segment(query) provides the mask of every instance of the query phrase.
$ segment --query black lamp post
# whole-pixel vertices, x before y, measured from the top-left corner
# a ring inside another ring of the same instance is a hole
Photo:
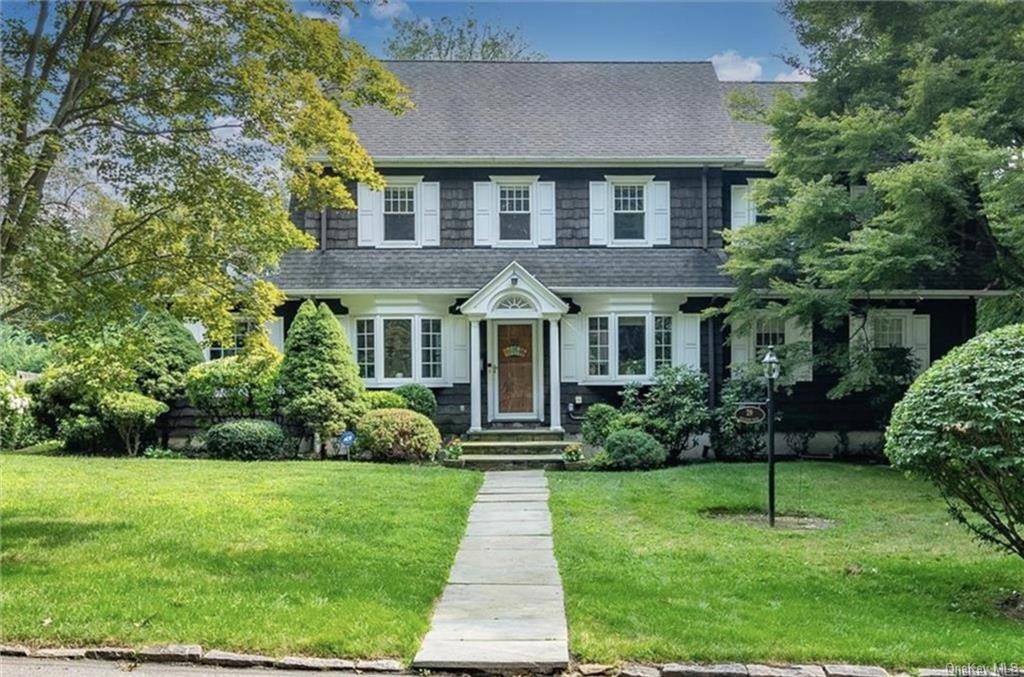
[[[775,437],[774,424],[775,420],[774,393],[775,380],[780,376],[780,362],[772,345],[768,347],[762,362],[765,377],[767,381],[767,427],[769,495],[769,527],[775,527]]]

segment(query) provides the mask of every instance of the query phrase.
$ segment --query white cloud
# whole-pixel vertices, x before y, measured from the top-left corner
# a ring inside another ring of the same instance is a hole
[[[304,11],[302,15],[308,18],[334,22],[338,25],[339,29],[342,34],[347,34],[350,29],[350,20],[348,16],[344,15],[331,15],[324,12],[313,10]]]
[[[761,59],[753,57],[744,57],[734,50],[730,50],[712,55],[710,59],[720,80],[727,81],[749,81],[758,79],[762,73]]]
[[[372,15],[378,19],[390,19],[408,12],[410,8],[405,0],[372,0],[370,8]]]
[[[773,79],[777,82],[808,82],[813,81],[813,77],[807,72],[799,68],[795,68],[787,72],[780,73]]]

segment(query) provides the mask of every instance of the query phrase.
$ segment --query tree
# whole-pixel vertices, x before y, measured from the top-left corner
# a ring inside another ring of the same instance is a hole
[[[1020,26],[1024,24],[1024,3],[824,3],[787,0],[783,6],[810,61],[802,66],[816,77],[799,96],[782,90],[766,111],[751,94],[735,96],[731,103],[741,115],[759,114],[770,126],[774,149],[768,163],[775,177],[757,182],[753,193],[766,223],[727,234],[728,270],[740,288],[727,307],[732,325],[745,324],[766,306],[781,315],[819,323],[837,331],[874,291],[928,288],[937,280],[963,288],[1024,286],[1024,65]],[[852,360],[844,350],[825,357],[842,375],[831,396],[872,388],[879,370],[872,355]],[[766,289],[782,302],[766,301]],[[864,332],[863,321],[853,331]]]
[[[480,25],[474,16],[470,15],[460,20],[446,16],[434,22],[427,19],[407,19],[397,18],[393,20],[394,35],[386,40],[385,51],[390,59],[417,60],[537,61],[546,58],[542,53],[534,51],[522,35],[518,27],[510,29],[486,23]]]
[[[168,405],[136,392],[116,392],[104,396],[99,403],[100,412],[109,424],[116,429],[129,456],[137,456],[142,440],[143,435],[155,422],[160,415],[168,411]]]
[[[285,417],[303,426],[306,431],[321,439],[335,435],[347,426],[354,426],[365,409],[363,398],[365,388],[350,345],[341,326],[327,305],[322,303],[318,309],[313,300],[306,300],[300,307],[290,327],[286,341],[279,382]]]
[[[75,332],[80,327],[116,323],[144,309],[170,309],[175,317],[202,319],[216,340],[231,335],[231,311],[240,309],[259,322],[269,317],[281,294],[261,277],[288,250],[313,244],[291,222],[281,194],[282,185],[306,207],[355,207],[345,182],[362,181],[379,188],[383,182],[349,125],[360,106],[379,106],[398,114],[409,106],[400,82],[358,44],[341,36],[336,23],[304,17],[286,0],[70,1],[37,3],[33,18],[6,20],[0,92],[0,152],[3,156],[0,318],[57,335]],[[354,10],[353,0],[323,0],[323,10],[337,18]]]
[[[938,487],[955,518],[982,540],[1003,548],[1024,558],[1024,324],[1015,324],[976,337],[939,360],[912,385],[903,400],[895,407],[884,450],[896,467],[928,479]]]
[[[149,313],[140,320],[139,325],[144,343],[143,356],[135,366],[137,389],[144,395],[168,404],[184,397],[186,376],[189,370],[203,361],[203,353],[197,341],[181,322],[166,313]]]

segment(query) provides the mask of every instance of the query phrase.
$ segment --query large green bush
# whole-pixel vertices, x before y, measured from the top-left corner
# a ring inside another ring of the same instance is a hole
[[[605,403],[596,403],[588,406],[585,413],[581,431],[584,441],[593,446],[599,447],[604,445],[613,422],[620,414],[615,408]]]
[[[766,399],[766,387],[764,378],[755,374],[752,370],[738,370],[722,387],[719,406],[714,410],[710,438],[711,446],[716,459],[723,460],[752,460],[764,454],[766,449],[765,426],[744,424],[736,421],[735,412],[742,402],[760,402]]]
[[[420,384],[405,384],[394,389],[394,393],[402,397],[406,402],[408,408],[429,418],[433,418],[436,412],[437,404],[436,398],[433,392],[428,388]]]
[[[886,436],[885,451],[894,466],[933,481],[943,495],[954,517],[982,539],[1024,557],[1024,324],[1016,324],[978,336],[947,354],[917,379],[894,410]]]
[[[375,409],[390,408],[409,408],[406,400],[400,395],[394,392],[393,391],[367,391],[364,396],[367,411]]]
[[[211,427],[206,434],[206,452],[211,456],[217,458],[243,460],[270,460],[284,457],[285,435],[280,426],[271,421],[252,419],[240,419],[221,423]]]
[[[327,305],[322,303],[318,309],[313,300],[307,300],[301,306],[289,330],[285,345],[285,355],[281,367],[279,384],[287,418],[303,427],[306,432],[324,439],[347,427],[353,427],[365,410],[364,386],[349,343],[341,326]],[[327,411],[318,411],[311,405],[314,401],[323,406]]]
[[[356,449],[358,453],[376,461],[391,462],[411,461],[416,462],[432,460],[441,446],[441,437],[437,428],[430,419],[419,413],[406,409],[376,409],[365,414],[359,424]]]
[[[642,412],[646,421],[644,429],[658,439],[671,457],[675,458],[692,446],[694,437],[707,431],[710,420],[708,405],[708,385],[706,375],[689,367],[664,367],[658,370],[653,383],[642,406]]]
[[[52,352],[48,344],[30,333],[17,327],[4,322],[0,322],[0,369],[14,375],[18,370],[39,373],[52,363],[53,358]]]
[[[604,468],[618,470],[636,470],[658,468],[666,462],[667,452],[661,443],[651,435],[640,430],[632,429],[625,429],[611,433],[606,441],[600,464]]]
[[[199,344],[181,322],[168,314],[149,313],[140,322],[138,327],[142,330],[145,351],[135,366],[137,389],[143,394],[169,404],[185,396],[186,375],[190,369],[203,361],[203,354]]]
[[[104,418],[119,434],[126,450],[131,457],[137,455],[141,445],[143,434],[155,424],[157,417],[168,411],[168,406],[164,403],[136,392],[116,392],[105,395],[100,401],[99,406],[100,412]]]
[[[186,396],[192,406],[199,410],[204,422],[213,423],[235,418],[261,418],[273,416],[276,407],[278,371],[283,357],[266,339],[261,336],[254,337],[240,354],[199,364],[188,371],[185,383]]]

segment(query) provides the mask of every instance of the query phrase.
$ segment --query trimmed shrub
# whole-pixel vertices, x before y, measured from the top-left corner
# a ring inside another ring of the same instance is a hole
[[[711,430],[711,446],[716,459],[750,461],[764,454],[766,449],[765,425],[750,425],[738,423],[734,415],[741,402],[763,401],[766,396],[766,387],[764,379],[756,375],[751,371],[740,371],[724,383],[720,396],[720,405],[714,412]]]
[[[667,456],[667,452],[658,440],[643,431],[634,429],[625,429],[610,434],[607,439],[601,463],[603,467],[616,470],[635,470],[657,468],[665,463]]]
[[[141,444],[143,434],[155,424],[157,417],[169,410],[165,403],[135,392],[116,392],[104,396],[100,401],[99,408],[103,417],[119,434],[126,450],[130,456],[137,456]]]
[[[1024,513],[1024,324],[1017,324],[977,336],[940,359],[915,381],[903,399],[896,405],[886,435],[885,452],[894,466],[929,480],[938,487],[953,516],[984,542],[992,543],[1024,558],[1024,534],[1021,530],[1021,517]]]
[[[270,421],[254,419],[241,419],[213,425],[206,433],[206,452],[212,457],[225,459],[248,460],[270,460],[283,457],[283,449],[285,441],[285,434],[280,426]]]
[[[405,399],[400,395],[391,391],[367,391],[364,396],[364,401],[366,405],[367,411],[376,409],[389,408],[409,408]]]
[[[441,437],[437,428],[430,419],[419,413],[406,409],[377,409],[367,413],[359,423],[359,434],[357,438],[357,451],[372,460],[386,462],[397,462],[406,461],[419,462],[432,460],[441,446]]]
[[[405,400],[407,408],[419,413],[429,418],[433,418],[436,412],[437,404],[436,398],[433,392],[428,388],[420,384],[405,384],[394,389],[394,393],[400,396]]]
[[[311,299],[301,305],[288,333],[285,345],[285,355],[281,365],[279,382],[286,415],[288,419],[302,426],[307,433],[320,436],[322,440],[347,427],[354,427],[365,407],[363,397],[365,390],[352,350],[342,327],[326,304],[316,305]],[[310,406],[311,397],[330,406],[329,415]]]
[[[706,375],[689,367],[660,367],[642,406],[645,423],[642,428],[658,439],[671,457],[675,458],[691,447],[695,436],[707,431],[711,416],[708,406],[708,385]]]
[[[619,413],[614,407],[605,403],[596,403],[589,406],[586,410],[582,427],[582,436],[585,442],[593,446],[603,446],[610,432],[610,426]]]
[[[137,376],[135,384],[141,393],[154,399],[170,404],[185,396],[186,375],[191,368],[203,362],[203,355],[199,344],[181,322],[168,314],[149,313],[138,323],[146,342],[145,354],[134,367]]]
[[[186,396],[192,406],[199,410],[204,421],[214,423],[236,418],[257,418],[273,416],[276,406],[278,373],[283,357],[264,337],[252,339],[241,354],[215,360],[197,365],[189,370],[186,377]]]

